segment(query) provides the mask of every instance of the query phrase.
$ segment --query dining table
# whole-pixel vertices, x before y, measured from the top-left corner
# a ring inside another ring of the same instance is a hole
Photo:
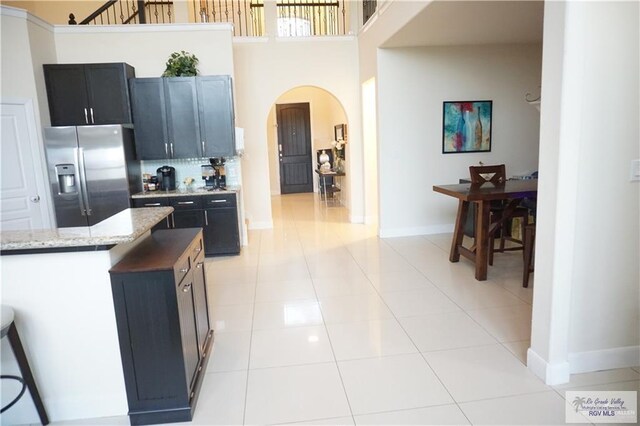
[[[499,183],[486,182],[482,184],[474,184],[468,183],[432,186],[434,191],[458,199],[458,208],[449,258],[450,262],[458,262],[461,254],[475,263],[475,278],[479,281],[487,280],[488,264],[488,258],[490,235],[509,220],[520,203],[525,198],[535,199],[537,195],[537,179],[528,179],[526,180],[509,180]],[[473,248],[463,247],[464,227],[471,203],[477,206],[475,241]],[[491,223],[490,212],[491,202],[495,200],[504,201],[505,207],[499,221]]]

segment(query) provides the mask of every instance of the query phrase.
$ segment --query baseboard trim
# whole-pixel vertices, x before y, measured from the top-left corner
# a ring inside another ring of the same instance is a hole
[[[627,347],[620,347],[600,350],[571,353],[568,356],[570,367],[570,373],[573,374],[612,369],[632,367],[637,366],[640,358],[640,346],[629,346]]]
[[[570,367],[568,362],[554,364],[550,364],[529,347],[527,354],[527,366],[535,375],[543,380],[548,385],[556,385],[568,383],[570,379]]]
[[[453,224],[445,224],[443,225],[435,225],[420,227],[396,228],[386,228],[388,229],[381,228],[379,233],[381,238],[405,237],[410,236],[429,235],[453,232],[454,226]]]

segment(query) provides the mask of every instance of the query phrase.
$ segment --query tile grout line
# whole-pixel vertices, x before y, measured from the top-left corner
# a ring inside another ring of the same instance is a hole
[[[256,269],[256,274],[255,278],[253,300],[252,307],[251,326],[249,336],[249,341],[248,356],[246,372],[245,390],[242,423],[243,425],[246,424],[247,407],[248,399],[248,391],[250,374],[251,356],[251,351],[253,336],[253,332],[254,326],[253,324],[255,316],[255,300],[257,289],[257,282],[258,272],[260,265],[260,261],[262,250],[261,244],[262,240],[262,232],[260,232],[260,245],[258,251],[258,261]]]
[[[311,281],[315,296],[322,315],[322,325],[326,333],[329,344],[333,358],[333,364],[335,367],[339,377],[350,414],[352,420],[354,425],[356,424],[354,415],[350,400],[349,399],[344,381],[341,370],[340,370],[335,352],[327,326],[324,313],[322,309],[315,285],[313,277],[311,275],[311,271],[309,267],[309,262],[307,258],[307,254],[303,254],[303,255]],[[298,226],[296,222],[296,228]]]
[[[449,390],[430,364],[429,363],[421,352],[417,345],[406,330],[396,315],[393,311],[388,305],[376,287],[371,282],[368,276],[364,271],[360,265],[356,262],[373,288],[373,289],[392,315],[409,340],[414,346],[420,356],[424,361],[427,366],[431,371],[434,375],[440,384],[447,393],[458,409],[460,411],[470,424],[472,424],[471,422]],[[394,247],[390,247],[404,259],[406,260],[403,255],[398,252]],[[409,262],[412,267],[414,266]]]

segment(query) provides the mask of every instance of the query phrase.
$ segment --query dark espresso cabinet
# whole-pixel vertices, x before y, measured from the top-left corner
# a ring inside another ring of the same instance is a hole
[[[231,76],[205,76],[196,78],[200,124],[200,133],[203,157],[229,157],[235,155],[235,130],[232,85]]]
[[[124,63],[97,63],[93,64],[43,64],[51,121],[52,126],[96,125],[111,124],[127,124],[132,123],[130,100],[128,85],[128,79],[135,77],[135,69],[129,65]]]
[[[134,198],[132,202],[133,207],[146,207],[169,206],[174,207],[174,212],[164,221],[154,227],[154,231],[158,229],[199,227],[203,229],[205,256],[230,255],[240,253],[240,244],[237,202],[236,193],[224,194],[165,197],[156,197]]]
[[[233,156],[235,152],[235,127],[231,78],[227,76],[208,76],[202,77],[138,78],[130,80],[130,86],[138,160],[199,158],[218,156]]]
[[[190,421],[194,412],[213,341],[213,331],[210,326],[204,265],[204,247],[201,229],[190,228],[157,231],[130,252],[110,270],[112,288],[131,425],[135,425]]]
[[[203,196],[203,206],[205,214],[205,226],[203,230],[205,243],[205,254],[208,256],[238,254],[240,250],[239,229],[235,194],[218,194],[220,195]]]

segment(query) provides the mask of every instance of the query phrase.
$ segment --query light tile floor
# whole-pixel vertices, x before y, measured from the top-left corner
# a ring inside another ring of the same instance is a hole
[[[522,259],[519,253],[497,254],[487,282],[475,281],[472,264],[464,259],[454,265],[447,260],[451,234],[379,240],[373,227],[349,224],[346,208],[320,206],[311,193],[273,197],[274,229],[249,232],[249,247],[244,247],[240,256],[208,259],[206,264],[211,318],[216,333],[213,354],[208,366],[193,424],[325,424],[332,425],[375,424],[564,424],[564,392],[569,389],[600,389],[640,390],[640,369],[627,368],[572,376],[570,384],[549,388],[524,366],[530,335],[532,288],[521,288]],[[68,424],[127,424],[124,418],[73,422]]]

